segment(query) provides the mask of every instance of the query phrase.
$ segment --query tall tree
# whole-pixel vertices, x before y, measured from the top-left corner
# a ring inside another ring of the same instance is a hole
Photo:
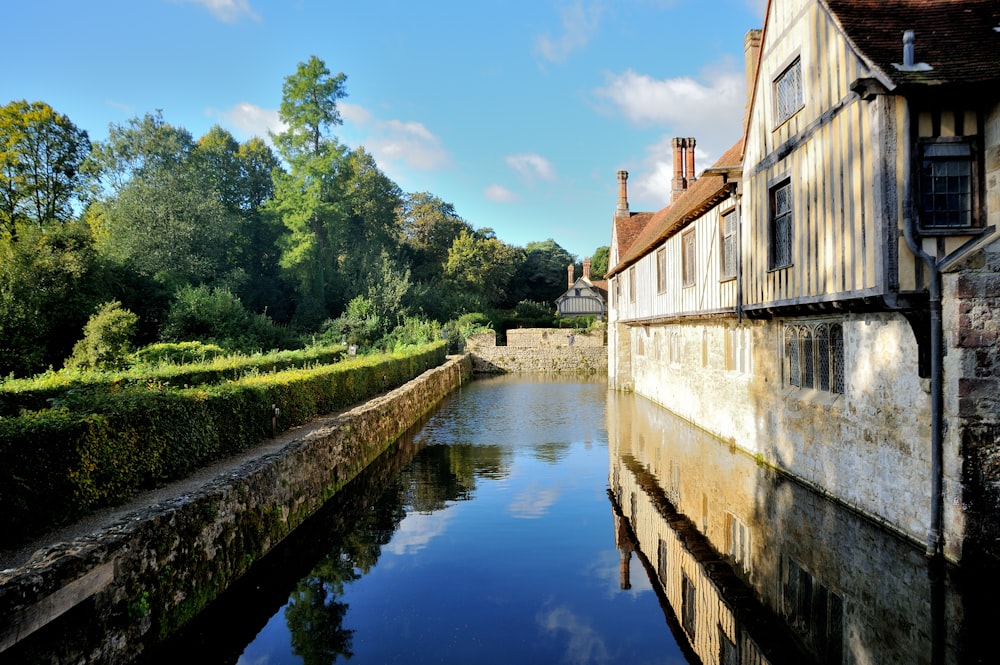
[[[275,143],[289,170],[275,172],[274,198],[268,208],[288,228],[281,240],[282,253],[281,264],[293,275],[299,290],[299,303],[296,315],[303,324],[317,324],[329,315],[331,295],[337,292],[336,266],[344,232],[343,171],[346,167],[346,150],[331,133],[333,127],[342,123],[336,101],[346,96],[344,73],[333,76],[322,61],[313,55],[306,63],[299,63],[296,72],[285,79],[279,116],[288,129],[274,136]]]
[[[595,280],[600,280],[604,278],[609,268],[608,264],[609,260],[609,246],[605,245],[595,249],[591,258],[591,278]]]
[[[73,217],[80,168],[91,148],[87,133],[79,129],[65,116],[54,111],[47,103],[20,101],[11,102],[0,108],[0,231],[5,231],[16,237],[18,221],[42,225],[52,222],[65,222]]]
[[[446,276],[454,286],[478,296],[484,301],[494,307],[509,304],[509,287],[519,261],[524,260],[522,251],[499,240],[491,229],[481,229],[474,233],[463,232],[455,240],[450,250],[446,267]]]
[[[551,238],[540,242],[529,242],[525,247],[525,256],[514,277],[512,287],[512,295],[516,301],[527,300],[545,303],[551,303],[566,290],[567,266],[574,263],[574,257]]]
[[[164,121],[161,110],[155,113],[133,118],[123,125],[117,124],[110,125],[108,139],[94,144],[91,156],[84,165],[96,194],[113,195],[121,191],[131,179],[161,170],[175,170],[187,168],[189,156],[195,145],[192,135],[184,128],[172,126]]]
[[[398,214],[400,219],[403,241],[411,266],[412,274],[415,281],[435,284],[443,275],[450,248],[462,232],[473,233],[473,228],[469,223],[457,214],[453,205],[428,192],[419,192],[404,195]]]

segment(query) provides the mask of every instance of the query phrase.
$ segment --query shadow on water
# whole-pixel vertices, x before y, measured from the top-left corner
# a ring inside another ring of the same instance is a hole
[[[652,581],[663,595],[680,628],[674,631],[704,663],[925,663],[929,665],[996,662],[996,650],[989,637],[995,630],[997,566],[968,562],[959,567],[925,558],[922,544],[910,542],[844,506],[759,464],[752,458],[643,398],[613,392],[607,399],[612,501],[629,523],[631,540],[624,547],[636,550]]]
[[[190,660],[195,653],[199,662],[236,664],[245,647],[283,607],[296,649],[307,663],[332,662],[339,656],[350,657],[352,634],[340,625],[347,608],[336,600],[345,582],[358,578],[357,570],[366,571],[378,561],[381,546],[388,542],[404,515],[405,496],[399,476],[423,446],[412,438],[418,424],[343,488],[318,511],[259,562],[248,573],[170,640],[150,648],[148,655],[135,662],[142,665],[165,665]]]

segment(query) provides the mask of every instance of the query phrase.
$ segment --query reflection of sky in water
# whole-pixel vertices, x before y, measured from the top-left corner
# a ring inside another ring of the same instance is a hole
[[[504,380],[467,384],[413,438],[429,446],[404,477],[418,485],[420,504],[438,510],[408,511],[365,576],[346,584],[336,602],[348,605],[341,628],[352,632],[350,663],[425,662],[473,663],[666,663],[678,651],[641,565],[632,557],[630,590],[620,589],[620,554],[616,548],[613,512],[607,495],[608,451],[604,420],[606,388],[600,384],[521,382]],[[279,612],[245,650],[239,665],[283,665],[290,652],[290,639]],[[452,446],[443,455],[441,445]]]

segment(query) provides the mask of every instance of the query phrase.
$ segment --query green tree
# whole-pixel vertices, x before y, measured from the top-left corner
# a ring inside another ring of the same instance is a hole
[[[491,229],[483,228],[474,233],[462,232],[455,240],[450,248],[446,268],[446,278],[456,288],[477,296],[492,307],[500,306],[508,302],[510,284],[519,263],[524,258],[521,249],[506,244],[497,238]]]
[[[79,129],[65,116],[56,112],[47,103],[21,101],[11,102],[0,108],[0,229],[16,238],[18,222],[25,222],[41,226],[50,222],[65,222],[73,217],[80,168],[91,148],[87,133]]]
[[[528,300],[536,302],[551,303],[566,290],[567,266],[574,263],[574,257],[551,238],[540,242],[530,242],[524,247],[525,254],[523,262],[519,266],[513,279],[512,290],[516,300]]]
[[[299,320],[306,324],[317,324],[328,310],[328,297],[336,291],[337,274],[335,270],[344,232],[343,183],[341,172],[345,167],[345,149],[331,133],[332,128],[342,123],[336,101],[346,96],[344,74],[332,75],[322,61],[313,55],[306,63],[299,63],[296,72],[285,79],[279,116],[288,129],[274,136],[275,144],[290,171],[275,171],[274,198],[267,208],[287,229],[281,240],[281,264],[295,279],[299,292]]]
[[[93,248],[89,231],[84,224],[71,222],[57,227],[43,230],[33,226],[26,227],[16,241],[9,236],[0,236],[0,377],[11,373],[21,376],[31,375],[51,366],[59,366],[70,353],[96,303],[108,300],[110,287],[107,271]]]
[[[411,267],[413,278],[416,282],[434,283],[442,279],[450,248],[463,231],[471,234],[473,230],[471,225],[457,214],[453,205],[427,192],[409,193],[404,196],[398,213],[401,225],[402,238]]]
[[[596,248],[591,258],[591,278],[594,280],[600,280],[604,278],[609,268],[609,245]]]
[[[172,289],[181,285],[214,281],[223,283],[228,268],[226,252],[238,224],[238,218],[222,204],[201,178],[183,169],[176,171],[161,169],[136,176],[126,184],[117,197],[108,203],[98,233],[99,247],[105,255],[121,263],[140,275],[150,277]]]
[[[164,122],[161,111],[157,110],[154,114],[147,114],[141,118],[132,118],[125,124],[112,124],[109,128],[108,140],[94,144],[90,157],[83,165],[96,195],[112,195],[121,191],[132,178],[152,174],[159,171],[175,171],[187,168],[189,156],[195,145],[191,133],[184,129]]]
[[[132,343],[136,333],[138,318],[135,314],[123,308],[119,301],[112,301],[102,304],[90,318],[84,328],[84,337],[75,344],[72,354],[66,363],[66,368],[88,370],[98,369],[105,370],[114,370],[123,369],[128,366],[130,356],[133,350]]]
[[[349,298],[366,292],[384,276],[385,255],[397,256],[400,242],[400,227],[396,213],[402,199],[400,188],[378,168],[373,157],[361,147],[348,154],[343,172],[344,182],[344,225],[342,237],[343,243],[339,258],[345,296]]]

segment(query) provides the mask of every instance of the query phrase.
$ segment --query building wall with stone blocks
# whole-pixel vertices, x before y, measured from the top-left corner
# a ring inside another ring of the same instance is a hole
[[[471,357],[474,373],[577,373],[606,375],[608,370],[608,351],[605,346],[604,331],[600,329],[586,333],[564,329],[512,329],[507,331],[507,346],[497,346],[495,334],[487,334],[470,337],[466,344]],[[569,334],[574,334],[570,345]]]
[[[589,333],[571,329],[510,329],[506,331],[507,347],[553,348],[570,346],[605,347],[605,339],[603,330],[596,330]]]
[[[844,393],[789,386],[783,341],[786,324],[802,325],[803,319],[755,321],[715,320],[625,328],[634,391],[763,461],[783,470],[808,485],[820,488],[916,542],[925,542],[930,523],[930,452],[928,444],[931,418],[928,381],[919,378],[917,341],[907,321],[900,315],[882,313],[821,317],[818,321],[836,320],[843,328]],[[962,529],[962,468],[958,446],[945,446],[945,526],[949,556],[960,557]]]

